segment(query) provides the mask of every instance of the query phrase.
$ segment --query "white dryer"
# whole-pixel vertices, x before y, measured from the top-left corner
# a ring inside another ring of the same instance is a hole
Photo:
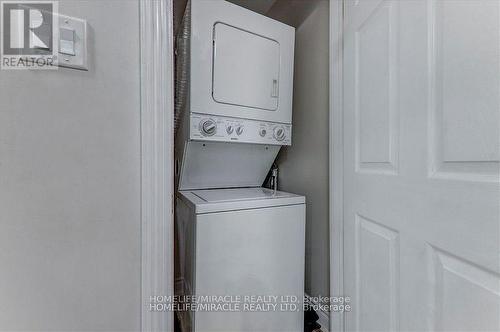
[[[191,8],[190,57],[190,112],[204,115],[212,115],[223,120],[227,117],[271,122],[276,124],[290,125],[292,121],[293,71],[295,28],[225,1],[192,0]],[[227,128],[220,128],[223,132]]]
[[[191,0],[188,4],[181,31],[177,39],[177,46],[176,141],[176,180],[179,190],[209,188],[261,186],[281,146],[292,144],[292,105],[294,48],[295,30],[290,26],[225,1]]]
[[[183,277],[183,294],[195,296],[218,295],[241,297],[240,311],[184,311],[182,317],[183,331],[252,331],[303,331],[303,317],[302,304],[304,290],[305,197],[298,195],[261,188],[239,188],[180,191],[177,200],[177,225],[182,235],[180,242],[181,270]],[[244,303],[250,303],[255,301],[245,301],[245,296],[260,296],[275,299],[276,307],[261,307],[254,311],[243,310]],[[294,303],[297,307],[296,312],[290,305]]]

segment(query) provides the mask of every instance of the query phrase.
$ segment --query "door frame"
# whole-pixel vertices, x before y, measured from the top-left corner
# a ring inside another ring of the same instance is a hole
[[[173,144],[174,140],[173,119],[174,110],[173,73],[173,0],[142,0],[138,3],[140,7],[141,103],[141,248],[141,331],[173,331],[174,320],[173,312],[155,313],[149,311],[150,296],[159,295],[173,295],[174,283],[173,250],[174,246],[173,215]],[[343,105],[342,73],[343,61],[343,0],[330,0],[330,23],[329,116],[329,163],[330,287],[330,296],[344,296],[343,289]],[[344,331],[344,318],[342,313],[330,312],[330,331]]]
[[[349,296],[344,294],[343,279],[343,249],[344,245],[343,222],[343,101],[343,30],[344,18],[343,14],[344,0],[330,0],[330,39],[329,52],[330,56],[329,85],[329,195],[330,263],[330,297]],[[331,311],[330,316],[330,331],[340,332],[344,330],[344,314]]]
[[[141,103],[140,110],[141,132],[141,301],[140,305],[141,331],[174,331],[174,311],[150,311],[151,296],[173,296],[174,292],[174,222],[173,209],[174,175],[173,170],[174,152],[174,69],[173,0],[139,0],[140,28],[140,89]]]

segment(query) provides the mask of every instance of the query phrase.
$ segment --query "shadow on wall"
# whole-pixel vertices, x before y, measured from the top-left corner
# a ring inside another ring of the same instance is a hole
[[[307,207],[306,232],[306,293],[312,296],[328,296],[329,292],[329,153],[328,145],[329,139],[329,1],[311,1],[316,5],[310,10],[310,14],[296,30],[293,114],[293,126],[292,145],[282,148],[276,162],[279,168],[279,180],[280,190],[306,195]],[[273,8],[277,8],[281,1],[277,1]],[[291,1],[293,2],[308,3],[310,1]]]

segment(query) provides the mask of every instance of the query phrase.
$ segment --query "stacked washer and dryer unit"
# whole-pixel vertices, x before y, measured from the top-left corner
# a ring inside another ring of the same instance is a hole
[[[208,1],[190,0],[185,14],[177,51],[178,59],[178,85],[177,106],[178,128],[176,136],[176,181],[178,189],[176,203],[177,252],[178,270],[183,282],[178,295],[203,296],[240,296],[243,301],[246,296],[262,296],[277,299],[277,306],[254,311],[241,303],[240,311],[181,311],[181,325],[184,331],[303,331],[303,313],[301,309],[304,285],[305,197],[261,187],[282,145],[291,145],[294,43],[295,31],[292,27],[227,2],[219,0]],[[293,299],[299,299],[297,311],[289,311]]]

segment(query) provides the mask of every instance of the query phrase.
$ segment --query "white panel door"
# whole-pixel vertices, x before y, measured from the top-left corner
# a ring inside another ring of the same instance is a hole
[[[344,83],[344,271],[345,296],[351,296],[353,311],[346,314],[346,331],[500,331],[500,200],[499,189],[500,37],[500,0],[413,0],[397,1],[365,0],[345,0]]]
[[[278,41],[219,22],[214,25],[213,82],[213,97],[216,102],[262,109],[275,112],[278,106],[280,55],[280,46]]]

